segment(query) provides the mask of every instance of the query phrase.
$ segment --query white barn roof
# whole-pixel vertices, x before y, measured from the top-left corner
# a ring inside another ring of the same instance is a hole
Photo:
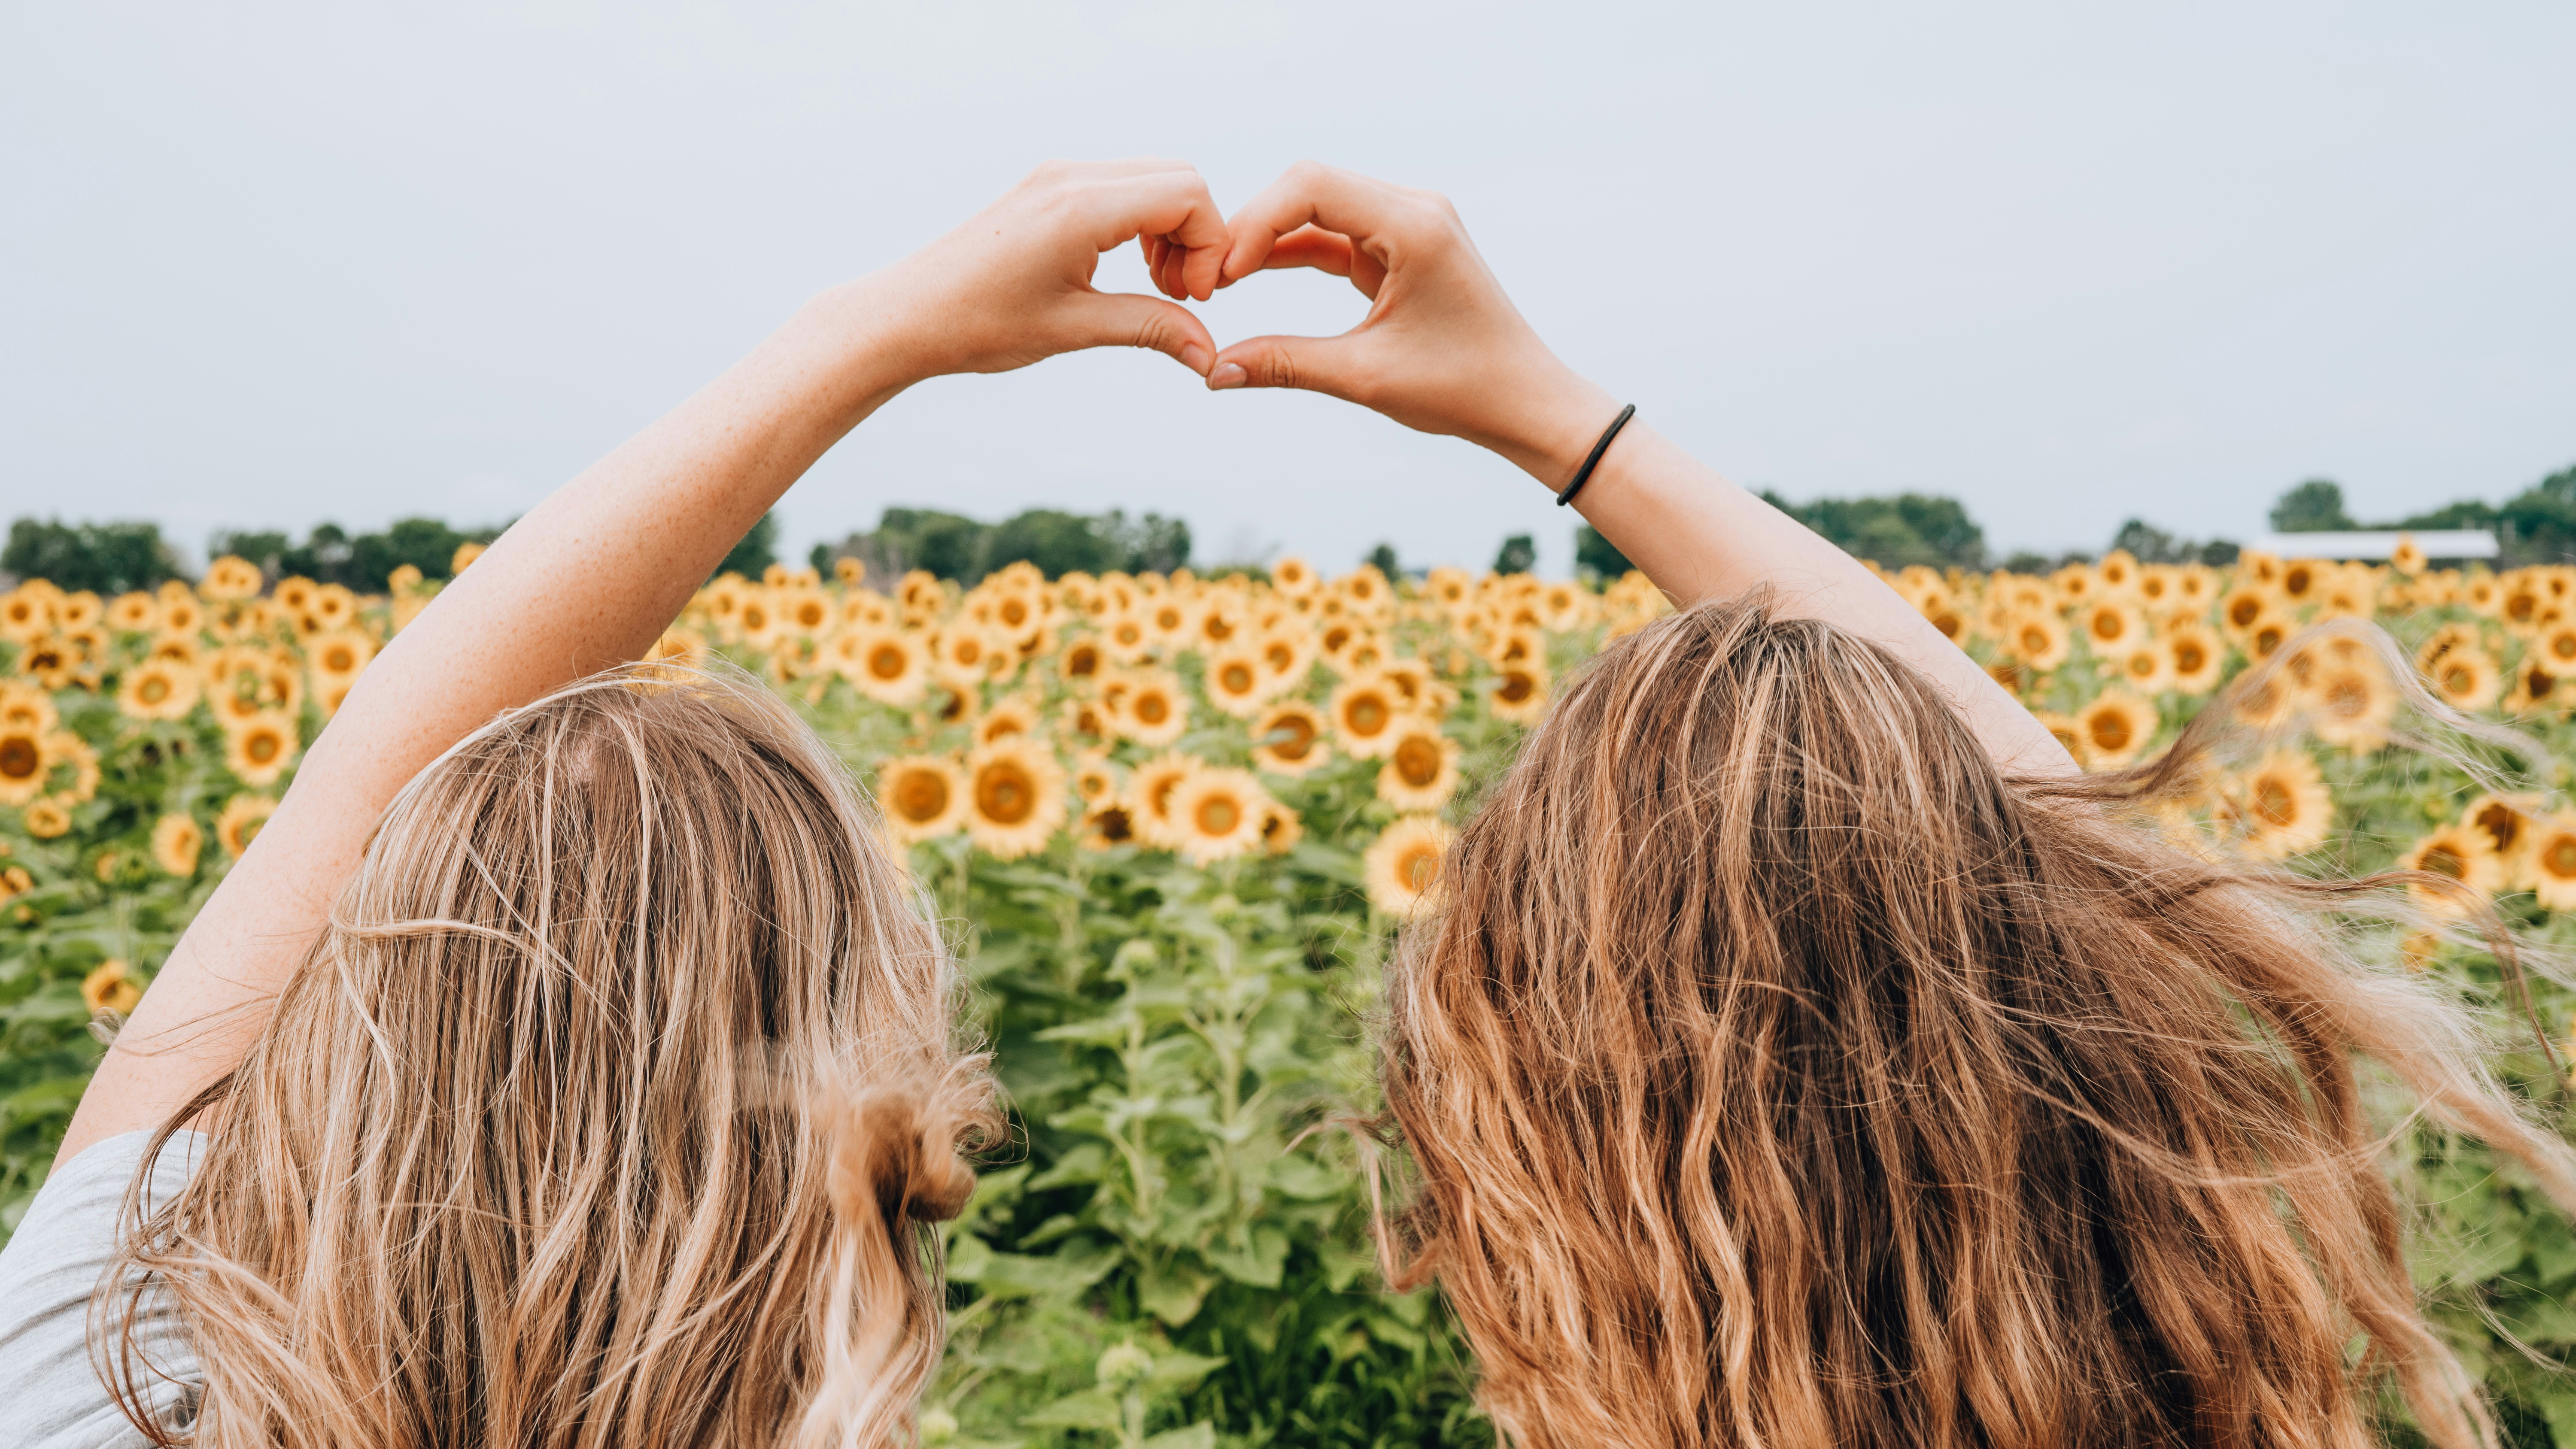
[[[2499,555],[2498,541],[2492,531],[2480,529],[2455,530],[2310,532],[2260,535],[2245,546],[2284,558],[2308,558],[2342,560],[2385,560],[2393,556],[2400,539],[2410,537],[2428,559],[2492,559]]]

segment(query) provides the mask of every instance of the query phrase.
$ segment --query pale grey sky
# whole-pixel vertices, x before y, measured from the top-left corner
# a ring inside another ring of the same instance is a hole
[[[0,14],[0,512],[155,518],[192,548],[217,526],[374,525],[417,511],[475,523],[516,512],[724,366],[816,289],[888,261],[947,229],[1045,157],[1165,153],[1195,160],[1230,207],[1302,155],[1449,192],[1522,308],[1565,356],[1722,470],[1798,498],[1918,489],[1963,497],[1998,548],[2097,546],[2131,513],[2191,535],[2254,533],[2272,496],[2304,476],[2335,476],[2364,515],[2513,491],[2576,459],[2575,7],[2564,4],[1762,5],[1266,3],[713,5],[647,3],[498,5],[18,4]],[[1209,558],[1287,548],[1339,569],[1384,537],[1410,562],[1486,562],[1504,534],[1535,531],[1546,568],[1568,567],[1570,517],[1507,464],[1318,397],[1212,394],[1164,358],[1105,352],[917,388],[856,432],[782,506],[798,547],[910,502],[994,517],[1032,504],[1181,513]],[[1338,280],[1278,274],[1205,307],[1217,337],[1347,326],[1362,305]],[[1104,266],[1104,282],[1142,286],[1131,252]]]

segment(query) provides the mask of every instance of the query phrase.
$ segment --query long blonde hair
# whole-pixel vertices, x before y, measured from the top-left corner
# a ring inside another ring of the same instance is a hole
[[[451,749],[397,799],[247,1060],[200,1101],[214,1124],[192,1181],[139,1226],[99,1303],[105,1373],[154,1442],[220,1446],[889,1444],[909,1441],[911,1412],[941,1349],[941,1285],[919,1222],[955,1214],[973,1182],[956,1153],[995,1121],[983,1062],[956,1041],[951,966],[846,773],[802,723],[747,679],[661,668],[604,675],[501,718]],[[150,1297],[167,1294],[205,1376],[194,1429],[151,1422],[135,1321]]]
[[[1817,621],[1773,618],[1760,600],[1685,610],[1608,649],[1555,707],[1443,864],[1446,913],[1410,935],[1390,977],[1384,1087],[1420,1182],[1389,1248],[1397,1282],[1437,1277],[1478,1357],[1482,1401],[1514,1444],[2047,1449],[2070,1445],[2365,1446],[2373,1381],[2393,1381],[2435,1442],[2460,1447],[2493,1438],[2469,1381],[2420,1315],[2401,1253],[2401,1219],[2353,1064],[2373,1057],[2433,1115],[2519,1157],[2563,1204],[2576,1204],[2569,1152],[2487,1077],[2469,1021],[2427,981],[2357,963],[2319,916],[2368,890],[2220,863],[2167,845],[2113,812],[2186,782],[2216,720],[2140,774],[2080,781],[2007,780],[1936,685],[1880,647]]]

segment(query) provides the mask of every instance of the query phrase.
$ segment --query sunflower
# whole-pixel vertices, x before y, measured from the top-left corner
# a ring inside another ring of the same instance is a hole
[[[42,734],[55,728],[59,722],[59,712],[48,694],[33,687],[12,681],[0,680],[0,728],[21,727]]]
[[[2293,559],[2285,562],[2273,587],[2278,598],[2293,606],[2312,603],[2337,571],[2332,564],[2317,559]]]
[[[1303,701],[1291,700],[1271,705],[1252,726],[1253,760],[1260,768],[1280,775],[1303,776],[1328,760],[1330,751],[1324,735],[1330,723],[1322,713]]]
[[[1189,777],[1205,766],[1195,756],[1169,751],[1136,767],[1130,774],[1126,796],[1136,835],[1143,843],[1163,849],[1177,849],[1183,840],[1171,809],[1174,793]]]
[[[1497,717],[1526,725],[1535,724],[1545,713],[1549,700],[1549,678],[1545,665],[1534,661],[1509,665],[1501,668],[1492,696],[1491,712]]]
[[[1260,655],[1255,648],[1238,646],[1214,653],[1208,658],[1204,674],[1204,688],[1209,701],[1227,714],[1240,718],[1250,718],[1275,688],[1276,678],[1264,669]]]
[[[2532,655],[2542,660],[2551,673],[2561,676],[2576,674],[2576,622],[2560,621],[2549,625],[2539,632],[2531,647]]]
[[[1260,846],[1269,797],[1250,773],[1236,768],[1212,767],[1199,770],[1175,785],[1169,795],[1167,814],[1180,842],[1178,851],[1193,864],[1203,866],[1250,852]]]
[[[2367,655],[2357,655],[2349,662],[2320,669],[2305,692],[2310,704],[2312,730],[2319,738],[2359,753],[2379,748],[2387,742],[2387,727],[2397,711],[2398,695],[2378,665]]]
[[[2224,660],[2224,652],[2219,640],[2197,625],[2173,629],[2161,641],[2170,687],[2183,694],[2196,696],[2208,694],[2220,681]]]
[[[2266,616],[2247,632],[2241,643],[2249,659],[2258,663],[2268,660],[2284,646],[2290,636],[2294,627],[2291,621],[2275,616]]]
[[[2137,612],[2122,601],[2106,598],[2093,601],[2082,613],[2084,631],[2089,644],[2097,655],[2114,654],[2142,642],[2145,631],[2143,622]]]
[[[211,561],[198,589],[206,598],[225,601],[249,598],[258,592],[264,579],[258,567],[236,556],[224,555]]]
[[[1095,808],[1114,801],[1118,793],[1118,775],[1116,767],[1105,756],[1093,754],[1079,759],[1071,776],[1076,795],[1089,807]]]
[[[105,604],[95,592],[82,590],[64,595],[56,605],[58,627],[66,633],[88,630],[97,627],[105,615]]]
[[[170,814],[156,822],[151,838],[151,854],[156,865],[166,874],[183,879],[194,875],[204,840],[203,829],[187,814]]]
[[[216,839],[228,857],[237,859],[244,854],[278,806],[277,800],[258,795],[240,794],[231,799],[219,816],[215,829]]]
[[[1202,651],[1222,650],[1240,643],[1248,625],[1240,603],[1220,597],[1207,600],[1196,615],[1193,627],[1191,643]]]
[[[2158,643],[2142,641],[2126,649],[2115,651],[2106,662],[2108,672],[2129,689],[2150,696],[2161,692],[2170,684],[2170,669],[2165,650]]]
[[[2068,564],[2058,570],[2048,578],[2057,604],[2064,607],[2072,607],[2090,602],[2100,591],[2099,581],[2090,568],[2082,564]]]
[[[58,801],[47,798],[40,798],[27,805],[22,816],[23,825],[29,835],[37,839],[55,839],[67,833],[72,823],[67,809]]]
[[[151,630],[158,626],[161,610],[160,602],[155,595],[140,591],[131,591],[121,595],[107,606],[105,617],[110,628],[122,633],[135,633]]]
[[[891,758],[878,765],[878,798],[889,834],[904,846],[950,833],[964,824],[968,793],[964,773],[953,759],[916,755]]]
[[[1269,569],[1271,581],[1276,588],[1290,594],[1303,594],[1313,591],[1320,582],[1311,566],[1301,558],[1293,555],[1280,558]]]
[[[306,659],[318,679],[354,680],[373,658],[376,651],[374,640],[353,628],[324,632],[306,643]]]
[[[2123,690],[2107,690],[2077,712],[2074,722],[2091,764],[2101,768],[2118,768],[2134,760],[2153,736],[2158,724],[2157,710],[2150,702]]]
[[[1115,734],[1113,711],[1100,701],[1076,699],[1068,702],[1060,724],[1061,733],[1078,753],[1105,745]]]
[[[2455,825],[2437,830],[2419,840],[2398,862],[2398,868],[2447,879],[2479,897],[2491,895],[2505,886],[2505,869],[2488,847],[2487,838],[2480,832]],[[2428,885],[2410,886],[2410,892],[2419,904],[2440,914],[2465,914],[2472,904],[2451,891]]]
[[[1398,725],[1375,784],[1379,798],[1401,811],[1422,812],[1439,810],[1459,784],[1460,746],[1427,721],[1411,716]]]
[[[1298,811],[1273,799],[1267,802],[1260,828],[1263,849],[1268,855],[1277,856],[1288,854],[1303,838],[1302,820]]]
[[[41,794],[52,763],[44,746],[48,735],[30,723],[10,723],[0,726],[0,805],[25,805]]]
[[[1153,653],[1155,642],[1140,611],[1120,610],[1101,619],[1101,637],[1103,646],[1114,660],[1128,664],[1139,662]]]
[[[21,674],[30,678],[47,691],[60,691],[71,687],[79,674],[80,656],[75,646],[61,636],[48,634],[28,641],[22,645],[17,666]]]
[[[978,847],[998,859],[1014,859],[1040,850],[1066,820],[1065,773],[1051,750],[1033,739],[1015,735],[987,745],[970,756],[967,765],[969,779],[967,831]]]
[[[1295,687],[1305,679],[1313,663],[1316,651],[1311,635],[1300,627],[1288,626],[1267,631],[1254,644],[1254,649],[1270,682],[1270,691],[1274,694]]]
[[[905,708],[921,701],[929,682],[928,652],[918,637],[891,626],[852,628],[837,637],[829,653],[834,669],[862,694],[882,704]]]
[[[154,658],[125,671],[124,687],[116,691],[116,708],[139,721],[174,721],[196,708],[197,675]]]
[[[2006,654],[1986,662],[1983,667],[1993,681],[2007,693],[2018,698],[2032,681],[2030,671],[2018,660]]]
[[[2227,791],[2221,812],[2242,830],[2246,852],[2264,859],[2282,859],[2308,850],[2323,842],[2332,824],[2333,800],[2315,762],[2302,752],[2283,750],[2269,753]]]
[[[2491,852],[2505,869],[2508,887],[2527,884],[2529,854],[2535,823],[2527,803],[2490,793],[2477,799],[2463,812],[2460,824],[2484,837]]]
[[[315,633],[347,629],[356,623],[359,607],[357,596],[343,584],[323,584],[315,590],[308,614],[315,623]]]
[[[2064,621],[2053,613],[2034,611],[2016,612],[2000,634],[2006,649],[2034,671],[2043,672],[2055,669],[2064,663],[2069,651],[2069,632]]]
[[[1005,699],[996,703],[976,721],[973,733],[976,745],[987,745],[1011,736],[1034,734],[1040,723],[1037,710],[1024,699]]]
[[[2456,709],[2470,711],[2486,709],[2495,703],[2501,687],[2501,678],[2497,663],[2481,648],[2471,645],[2447,649],[2425,670],[2432,689],[2446,702]]]
[[[120,959],[110,958],[87,973],[81,987],[84,1002],[93,1015],[101,1013],[129,1014],[139,1002],[142,990],[130,977],[128,965]]]
[[[1395,727],[1404,712],[1401,694],[1385,680],[1373,673],[1353,675],[1335,690],[1328,703],[1328,713],[1343,751],[1356,758],[1380,759],[1392,747]]]
[[[299,747],[294,719],[282,713],[263,712],[227,728],[226,764],[239,780],[254,786],[268,785],[277,780],[294,760]]]
[[[1196,621],[1196,611],[1189,602],[1170,592],[1146,600],[1140,613],[1146,636],[1153,646],[1166,651],[1176,650],[1190,642]]]
[[[2549,816],[2535,823],[2528,840],[2528,870],[2540,905],[2554,911],[2576,909],[2576,820],[2565,816]]]
[[[450,558],[450,577],[460,574],[486,552],[487,544],[470,541],[459,545]]]
[[[1127,677],[1125,691],[1116,698],[1113,725],[1123,736],[1148,747],[1163,747],[1175,742],[1187,729],[1189,721],[1188,697],[1177,677],[1164,669],[1139,671]]]
[[[2240,586],[2227,594],[2221,601],[2219,611],[2220,625],[2229,635],[2242,639],[2273,613],[2270,596],[2258,587]]]
[[[2461,584],[2458,601],[2477,612],[2492,617],[2501,613],[2502,591],[2499,581],[2491,574],[2481,572],[2471,576]]]
[[[1070,641],[1063,647],[1058,660],[1059,673],[1068,684],[1097,679],[1107,662],[1107,657],[1101,644],[1095,637],[1083,636]]]
[[[1373,905],[1392,916],[1411,917],[1433,899],[1441,878],[1444,855],[1455,834],[1433,816],[1406,816],[1391,824],[1365,853],[1364,871],[1367,893]]]
[[[1128,805],[1117,799],[1110,799],[1088,810],[1082,820],[1082,833],[1079,843],[1084,849],[1105,850],[1138,843],[1133,813]]]

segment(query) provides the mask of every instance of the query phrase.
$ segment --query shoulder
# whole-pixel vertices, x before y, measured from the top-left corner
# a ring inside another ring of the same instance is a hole
[[[58,1165],[0,1252],[0,1362],[9,1365],[12,1410],[0,1419],[0,1449],[58,1449],[143,1443],[99,1377],[88,1343],[90,1300],[118,1246],[124,1199],[156,1134],[138,1131],[99,1141]],[[154,1399],[184,1415],[202,1378],[168,1312],[146,1310],[136,1320],[137,1337],[151,1361],[169,1377]],[[144,1195],[147,1211],[185,1186],[203,1141],[199,1133],[177,1132],[153,1164]]]

